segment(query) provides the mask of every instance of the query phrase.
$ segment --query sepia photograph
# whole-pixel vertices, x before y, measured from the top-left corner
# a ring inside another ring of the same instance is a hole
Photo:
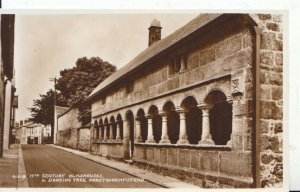
[[[176,189],[231,188],[256,189],[261,188],[282,189],[289,176],[283,174],[287,167],[284,158],[284,123],[283,78],[286,23],[285,12],[213,13],[199,12],[195,11],[130,13],[118,12],[100,12],[96,14],[33,14],[27,13],[1,14],[1,27],[0,133],[0,190],[6,188],[117,188]]]

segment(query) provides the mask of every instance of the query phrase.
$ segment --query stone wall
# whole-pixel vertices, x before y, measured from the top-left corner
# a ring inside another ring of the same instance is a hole
[[[260,82],[261,96],[260,94],[261,112],[261,152],[260,156],[261,160],[261,183],[262,187],[282,186],[283,176],[283,147],[282,143],[283,135],[283,127],[282,123],[283,113],[283,36],[282,15],[260,14],[258,15],[254,15],[255,20],[263,30],[261,38],[260,61]]]
[[[82,151],[89,151],[90,149],[90,127],[85,127],[87,128],[83,127],[85,128],[80,128],[78,132],[79,136],[77,137],[79,138],[78,141],[78,149]]]
[[[72,108],[65,113],[58,117],[58,121],[57,144],[61,146],[68,147],[75,149],[79,149],[84,151],[88,151],[90,147],[90,130],[89,126],[81,128],[81,124],[82,123],[77,120],[78,110],[77,108]]]
[[[77,135],[77,129],[67,129],[69,130],[59,131],[58,134],[57,140],[58,138],[57,144],[61,146],[67,147],[75,149],[77,149],[77,142],[78,144]]]
[[[81,127],[81,122],[78,121],[77,117],[79,112],[77,108],[71,108],[63,114],[58,117],[58,131],[61,131],[70,129],[77,128]]]
[[[123,143],[121,142],[117,143],[117,142],[112,143],[106,142],[94,142],[92,145],[92,149],[91,149],[93,154],[100,155],[109,158],[119,159],[123,159],[124,157],[123,153],[124,155]]]
[[[251,177],[252,175],[252,170],[250,165],[252,160],[251,152],[240,152],[236,151],[234,152],[228,147],[207,147],[183,146],[179,147],[163,146],[158,147],[145,144],[137,144],[135,147],[135,156],[134,160],[135,164],[142,167],[164,175],[178,178],[201,186],[201,187],[210,188],[244,187],[251,187],[253,181]]]
[[[57,122],[57,131],[58,129],[57,136],[57,144],[61,146],[68,147],[75,149],[77,149],[78,140],[77,131],[77,127],[78,129],[81,125],[81,124],[77,119],[78,113],[78,109],[76,108],[71,108],[63,114],[58,117]]]

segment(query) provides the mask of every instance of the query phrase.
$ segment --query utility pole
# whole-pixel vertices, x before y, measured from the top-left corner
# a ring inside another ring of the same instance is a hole
[[[55,121],[54,117],[55,119],[55,115],[56,99],[57,95],[56,90],[56,84],[57,80],[55,76],[54,78],[50,78],[49,80],[54,82],[54,99],[53,97],[54,101],[53,112],[53,118],[54,116],[53,121],[51,128],[51,142],[54,143],[54,131],[55,125]]]
[[[57,80],[55,76],[54,78],[50,78],[49,80],[54,82],[54,107],[56,104],[56,84]]]

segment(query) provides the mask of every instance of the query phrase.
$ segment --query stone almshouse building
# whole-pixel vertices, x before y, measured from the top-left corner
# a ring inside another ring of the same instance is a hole
[[[92,121],[93,125],[92,140],[92,153],[120,159],[132,159],[134,164],[167,175],[193,182],[203,187],[252,187],[281,186],[283,178],[282,147],[282,109],[283,105],[282,92],[283,80],[282,76],[283,66],[282,19],[281,15],[259,14],[255,15],[241,14],[202,14],[170,35],[161,40],[161,26],[159,21],[154,20],[149,28],[149,47],[137,56],[129,63],[101,83],[90,95],[88,100],[92,105]]]

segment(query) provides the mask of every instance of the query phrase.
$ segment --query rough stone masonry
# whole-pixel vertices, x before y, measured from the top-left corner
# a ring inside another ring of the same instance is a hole
[[[88,99],[92,106],[91,153],[121,160],[131,159],[135,165],[162,174],[178,178],[198,185],[205,188],[220,188],[233,187],[238,188],[261,187],[281,187],[283,179],[282,121],[283,115],[283,42],[282,15],[260,14],[202,14],[164,39],[160,39],[162,26],[158,20],[153,21],[149,28],[149,47],[121,69],[102,82],[91,94]],[[64,129],[69,137],[75,138],[70,128]],[[256,31],[257,27],[261,30],[261,34]],[[255,107],[258,102],[259,108]]]

